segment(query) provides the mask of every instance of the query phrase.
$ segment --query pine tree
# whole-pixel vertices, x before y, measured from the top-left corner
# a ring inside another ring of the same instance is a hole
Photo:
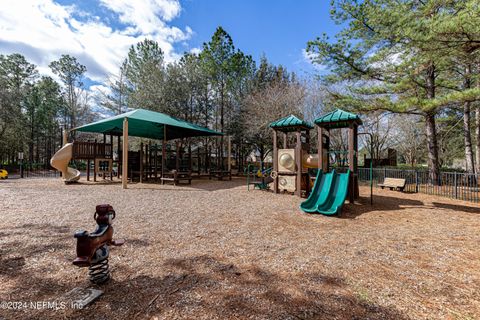
[[[223,133],[232,133],[226,128],[232,128],[231,123],[237,118],[232,116],[240,113],[235,108],[235,101],[238,101],[244,90],[248,85],[245,80],[252,72],[254,63],[251,57],[236,49],[230,36],[222,27],[218,27],[209,43],[204,43],[200,58],[202,62],[202,67],[212,88],[214,97],[213,101],[215,109],[215,128]],[[220,154],[224,143],[222,135],[220,143],[217,147],[217,154]],[[227,124],[225,123],[226,115],[230,118]]]
[[[333,43],[325,36],[308,43],[308,50],[314,57],[315,62],[328,65],[333,73],[325,78],[329,83],[340,85],[342,89],[332,93],[337,103],[343,107],[364,111],[377,110],[386,110],[398,113],[421,115],[424,120],[427,139],[428,163],[433,184],[438,182],[440,166],[438,148],[436,119],[439,113],[448,106],[478,99],[479,91],[472,89],[458,91],[452,90],[448,72],[451,67],[451,47],[465,44],[464,36],[455,37],[451,33],[447,38],[440,30],[447,30],[449,19],[456,14],[456,1],[377,0],[363,2],[343,0],[333,2],[332,15],[336,22],[345,26]]]
[[[164,104],[162,99],[165,76],[164,54],[158,43],[152,40],[146,39],[131,47],[129,51],[128,56],[123,65],[125,69],[128,90],[130,90],[128,97],[128,105],[134,108],[143,108],[158,111],[165,111],[163,108]]]
[[[88,107],[85,102],[85,97],[86,93],[83,81],[84,80],[84,76],[87,70],[85,66],[78,62],[75,57],[68,55],[62,55],[60,59],[52,62],[49,65],[53,73],[57,75],[61,80],[64,86],[64,92],[66,104],[66,108],[64,112],[64,124],[69,130],[79,125],[78,120],[88,112]]]

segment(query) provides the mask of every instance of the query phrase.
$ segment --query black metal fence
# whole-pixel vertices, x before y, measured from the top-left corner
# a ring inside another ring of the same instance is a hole
[[[60,177],[60,172],[56,170],[40,170],[36,169],[38,170],[28,170],[24,172],[24,178],[55,178]]]
[[[49,166],[41,164],[37,164],[31,165],[27,163],[22,164],[6,165],[1,166],[8,171],[8,179],[29,178],[56,178],[60,177],[60,172],[54,169]]]
[[[446,197],[478,203],[480,202],[480,174],[472,174],[457,172],[441,172],[437,181],[432,181],[431,177],[428,171],[424,170],[409,170],[385,168],[373,168],[372,176],[374,186],[383,182],[385,178],[401,178],[406,180],[405,192],[422,193]],[[370,168],[359,168],[358,173],[359,183],[368,183],[370,180]]]

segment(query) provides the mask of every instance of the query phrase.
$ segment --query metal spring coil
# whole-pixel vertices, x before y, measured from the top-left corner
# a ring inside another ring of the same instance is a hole
[[[100,261],[96,263],[92,263],[89,268],[89,274],[90,280],[92,283],[99,284],[105,283],[106,281],[110,279],[110,275],[108,262],[108,258],[105,259]]]

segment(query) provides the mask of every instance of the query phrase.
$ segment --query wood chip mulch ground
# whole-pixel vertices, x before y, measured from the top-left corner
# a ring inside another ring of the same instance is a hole
[[[82,183],[66,186],[58,179],[21,179],[0,181],[0,302],[54,301],[75,287],[88,287],[87,269],[74,267],[71,263],[75,256],[75,240],[72,234],[78,229],[94,230],[93,216],[95,204],[110,203],[118,214],[114,221],[115,237],[127,240],[125,245],[111,250],[110,263],[113,279],[101,287],[106,293],[92,305],[80,310],[69,308],[24,308],[20,310],[0,309],[0,319],[177,319],[480,319],[480,206],[476,204],[430,196],[375,189],[374,206],[368,204],[369,189],[362,187],[360,203],[346,205],[340,218],[304,214],[297,208],[302,200],[294,196],[246,189],[245,180],[237,178],[232,181],[194,180],[192,186],[177,186],[150,184],[133,184],[123,191],[119,183]]]

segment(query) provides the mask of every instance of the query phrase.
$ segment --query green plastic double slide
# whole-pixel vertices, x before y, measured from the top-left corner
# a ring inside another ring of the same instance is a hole
[[[329,173],[324,173],[319,169],[314,186],[307,200],[301,203],[300,207],[304,212],[311,213],[319,213],[327,215],[339,214],[347,196],[348,189],[350,170],[343,174],[339,174],[334,170]]]

